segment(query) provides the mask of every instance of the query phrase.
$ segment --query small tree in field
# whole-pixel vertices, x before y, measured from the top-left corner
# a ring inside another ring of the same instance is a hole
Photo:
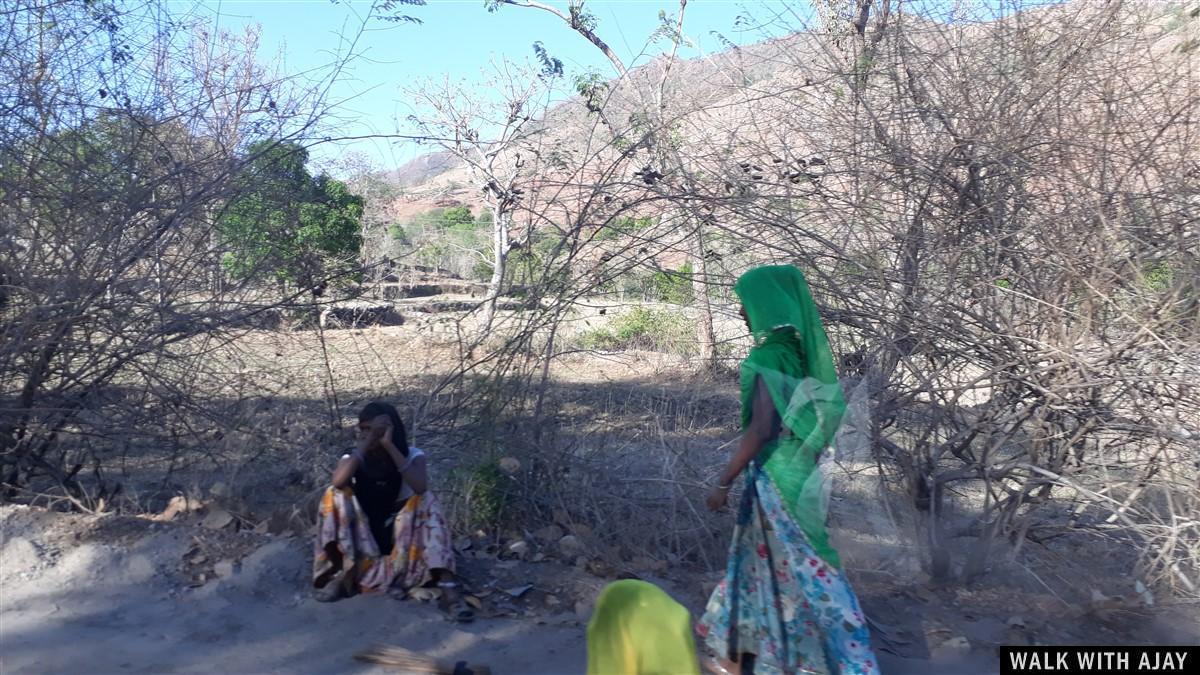
[[[446,150],[464,162],[471,172],[491,216],[490,276],[487,295],[483,304],[482,335],[491,329],[506,273],[508,258],[513,246],[511,234],[513,219],[526,191],[523,186],[532,173],[528,164],[537,160],[536,139],[548,101],[547,77],[506,63],[496,69],[488,88],[500,95],[488,97],[446,82],[413,88],[406,93],[414,103],[414,112],[408,119],[425,135],[436,140]],[[469,210],[461,207],[444,212],[448,227],[460,221],[464,225],[471,223]]]
[[[168,477],[183,462],[216,457],[210,438],[234,429],[226,385],[240,376],[209,359],[214,343],[227,344],[248,326],[271,326],[288,297],[265,299],[254,276],[262,272],[319,288],[332,260],[341,262],[356,252],[361,202],[336,181],[306,175],[302,145],[317,133],[326,106],[320,95],[257,60],[258,32],[227,33],[194,18],[181,19],[157,0],[140,3],[66,3],[47,0],[0,0],[0,402],[0,499],[68,503],[80,509],[107,510],[126,486],[127,457],[145,466],[162,464]],[[245,277],[222,274],[223,258]],[[327,73],[336,78],[340,60]]]
[[[305,168],[308,152],[298,144],[263,141],[249,147],[249,168],[240,180],[246,191],[229,204],[218,224],[225,244],[230,249],[222,262],[228,272],[239,278],[271,276],[280,281],[310,288],[315,280],[325,278],[329,273],[349,270],[362,245],[361,222],[363,214],[363,198],[352,194],[344,183],[323,175],[312,177]]]

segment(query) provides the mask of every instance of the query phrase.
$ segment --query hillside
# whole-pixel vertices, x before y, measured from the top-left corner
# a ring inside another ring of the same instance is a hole
[[[647,130],[630,121],[654,108],[661,88],[669,132],[695,181],[699,175],[703,190],[718,193],[723,185],[747,178],[737,165],[748,163],[772,173],[781,161],[789,168],[813,160],[824,162],[842,160],[845,120],[837,118],[853,56],[847,51],[837,51],[818,33],[798,32],[700,58],[675,61],[664,80],[665,56],[634,67],[624,79],[610,79],[602,85],[603,116],[590,112],[577,94],[548,107],[527,129],[540,151],[576,167],[590,161],[615,161],[603,146],[622,137],[634,141]],[[1016,71],[994,73],[1004,79],[1037,71],[1045,58],[1072,43],[1070,32],[1079,26],[1104,24],[1128,46],[1107,56],[1102,67],[1121,74],[1121,82],[1104,85],[1142,90],[1158,79],[1193,88],[1200,85],[1195,59],[1196,21],[1188,21],[1187,7],[1151,2],[1118,3],[1112,11],[1097,3],[1082,1],[1026,10],[1000,18],[944,23],[913,15],[892,16],[887,24],[866,29],[884,50],[893,32],[905,34],[905,53],[879,54],[879,62],[892,62],[868,77],[902,81],[914,68],[938,70],[988,65],[977,60],[994,51],[1016,49],[1032,58],[1015,64]],[[414,160],[386,177],[403,190],[394,207],[406,216],[438,207],[465,205],[477,211],[485,205],[470,169],[440,150]],[[980,102],[1001,103],[1011,83],[984,76],[969,84],[960,78],[968,73],[947,71],[945,81],[930,80],[939,105],[956,106],[952,97],[961,94]],[[583,175],[562,174],[544,162],[529,165],[534,173],[522,179],[532,185],[575,185]],[[619,180],[637,182],[635,171],[663,160],[647,147],[617,163]],[[560,209],[566,218],[579,211],[579,203],[557,192],[537,209]],[[845,173],[847,166],[824,166],[822,173]],[[1037,102],[1014,99],[1003,104],[1037,106]],[[1131,106],[1124,114],[1148,114]],[[974,114],[978,111],[950,111],[944,114]],[[1081,84],[1091,75],[1076,73]],[[1089,105],[1103,105],[1097,97]]]

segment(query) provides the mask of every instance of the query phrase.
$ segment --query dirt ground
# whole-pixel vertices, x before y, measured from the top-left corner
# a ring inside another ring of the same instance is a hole
[[[502,666],[497,672],[528,673],[565,673],[578,671],[585,658],[582,630],[572,608],[557,615],[540,612],[518,617],[482,618],[470,625],[450,624],[432,604],[378,597],[358,597],[332,604],[316,603],[307,593],[310,544],[295,537],[218,532],[198,524],[156,523],[138,518],[69,516],[10,506],[0,512],[4,530],[0,581],[3,585],[1,672],[9,673],[225,672],[232,673],[299,672],[389,672],[352,659],[354,653],[376,644],[397,644],[429,656],[474,659]],[[199,549],[216,556],[217,575],[198,585],[186,569]]]
[[[736,435],[736,379],[692,381],[672,356],[647,354],[565,356],[556,367],[544,436],[535,444],[525,429],[475,427],[464,433],[437,413],[455,401],[455,393],[428,394],[443,372],[449,334],[416,322],[402,327],[328,331],[324,346],[304,334],[265,333],[247,336],[228,368],[246,374],[227,413],[244,416],[247,433],[217,440],[193,463],[171,473],[132,460],[122,479],[145,515],[89,516],[22,506],[0,506],[0,673],[231,672],[395,672],[354,660],[354,654],[378,644],[399,646],[430,657],[486,663],[497,673],[582,674],[586,663],[585,627],[595,596],[611,580],[630,573],[660,585],[698,616],[721,570],[731,522],[697,508],[707,481],[725,460]],[[884,674],[997,673],[996,647],[1006,644],[1200,644],[1200,605],[1159,601],[1151,606],[1128,601],[1134,594],[1127,549],[1065,537],[1025,551],[1018,560],[1000,561],[977,583],[936,586],[924,576],[912,535],[888,513],[870,478],[850,465],[834,481],[830,531],[869,618]],[[326,433],[330,408],[320,394],[328,379],[347,420],[371,397],[396,401],[416,419],[415,443],[430,451],[435,489],[445,489],[465,583],[481,609],[473,624],[450,623],[434,603],[360,596],[332,604],[316,603],[309,594],[311,516],[305,510],[350,436]],[[537,489],[522,495],[538,522],[470,534],[469,510],[454,472],[498,451],[521,459],[523,480]],[[546,532],[550,519],[583,539],[584,550],[563,553],[560,542],[567,530]]]
[[[325,605],[311,599],[307,588],[310,542],[294,534],[273,535],[238,529],[200,511],[163,522],[137,517],[72,515],[19,506],[0,507],[0,643],[0,673],[238,672],[396,672],[352,659],[355,653],[378,644],[399,646],[430,657],[486,663],[497,673],[583,673],[586,661],[585,627],[593,598],[611,578],[548,559],[541,562],[516,559],[460,540],[463,576],[472,594],[480,600],[480,617],[471,624],[450,623],[434,603],[364,595]],[[884,673],[997,673],[994,645],[1024,641],[1045,644],[1086,641],[1110,644],[1134,642],[1195,642],[1195,619],[1163,614],[1142,618],[1143,630],[1120,635],[1120,620],[1098,634],[1079,636],[1077,629],[1096,630],[1080,617],[1047,624],[1027,598],[1005,598],[1000,590],[941,589],[860,572],[857,587],[868,612],[881,628],[877,646]],[[697,613],[708,579],[703,574],[643,573]],[[1004,619],[1014,604],[1025,607],[1025,619]],[[848,546],[848,558],[862,560],[864,549]]]

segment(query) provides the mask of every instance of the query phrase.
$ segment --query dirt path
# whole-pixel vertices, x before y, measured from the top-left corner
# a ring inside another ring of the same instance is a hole
[[[0,644],[0,673],[237,672],[369,673],[394,671],[352,660],[353,654],[377,643],[400,646],[432,657],[488,663],[495,673],[564,675],[584,672],[586,661],[585,628],[574,611],[534,612],[519,618],[486,618],[467,625],[451,624],[434,606],[384,597],[358,597],[331,604],[316,603],[307,593],[308,545],[294,537],[247,537],[250,547],[231,571],[192,588],[179,567],[195,549],[197,533],[208,533],[197,525],[161,524],[130,518],[98,519],[52,513],[21,507],[4,507],[0,509]],[[959,673],[962,665],[935,668],[927,661],[882,656],[887,673]],[[986,662],[976,662],[969,672],[988,672]],[[530,574],[530,569],[514,569],[517,574]]]
[[[608,581],[556,563],[532,564],[512,560],[464,562],[465,572],[484,599],[486,616],[467,626],[449,622],[435,606],[385,597],[357,597],[331,604],[317,603],[308,596],[309,543],[301,538],[209,529],[194,521],[163,523],[121,516],[99,518],[8,506],[0,508],[0,673],[111,673],[134,672],[326,673],[397,672],[353,660],[352,655],[377,643],[398,646],[435,658],[487,663],[495,673],[564,675],[583,673],[586,662],[585,623],[591,598]],[[999,672],[993,646],[1004,641],[1005,622],[986,613],[996,600],[950,593],[945,603],[913,591],[917,586],[875,588],[865,579],[859,596],[876,619],[896,627],[896,636],[935,632],[939,625],[972,645],[960,653],[915,642],[893,654],[877,650],[885,675],[952,675]],[[1140,638],[1123,631],[1077,636],[1056,632],[1063,622],[1037,623],[1038,639],[1051,643],[1192,642],[1193,632]],[[696,612],[704,601],[699,583],[687,577],[653,580]],[[535,588],[515,600],[502,590],[524,582]],[[1162,624],[1176,630],[1195,623],[1189,618]]]
[[[46,523],[53,515],[10,507],[3,509],[3,538],[0,542],[0,585],[4,596],[0,612],[0,672],[118,673],[123,672],[388,672],[351,659],[355,652],[377,643],[397,645],[436,657],[474,660],[497,665],[496,673],[567,673],[580,671],[585,661],[584,629],[576,625],[558,626],[514,619],[487,619],[468,625],[450,624],[434,606],[379,597],[361,597],[329,605],[312,601],[304,591],[308,548],[293,538],[279,538],[250,552],[230,575],[191,589],[179,583],[176,568],[193,544],[187,527],[147,524],[149,534],[129,541],[97,541],[72,526],[55,533]]]

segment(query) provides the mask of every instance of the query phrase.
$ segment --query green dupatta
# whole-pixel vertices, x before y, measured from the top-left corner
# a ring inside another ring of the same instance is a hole
[[[815,551],[828,563],[840,568],[840,560],[828,542],[821,479],[816,469],[820,453],[832,443],[845,410],[845,403],[820,316],[801,270],[789,265],[758,267],[742,275],[733,288],[741,300],[757,344],[741,365],[742,427],[749,426],[758,378],[762,379],[780,416],[783,429],[779,439],[765,448],[759,458],[765,473],[782,498],[786,511],[804,532]]]
[[[700,675],[689,611],[659,588],[647,582],[629,579],[613,582],[605,588],[597,599],[596,607],[587,627],[587,675]]]

